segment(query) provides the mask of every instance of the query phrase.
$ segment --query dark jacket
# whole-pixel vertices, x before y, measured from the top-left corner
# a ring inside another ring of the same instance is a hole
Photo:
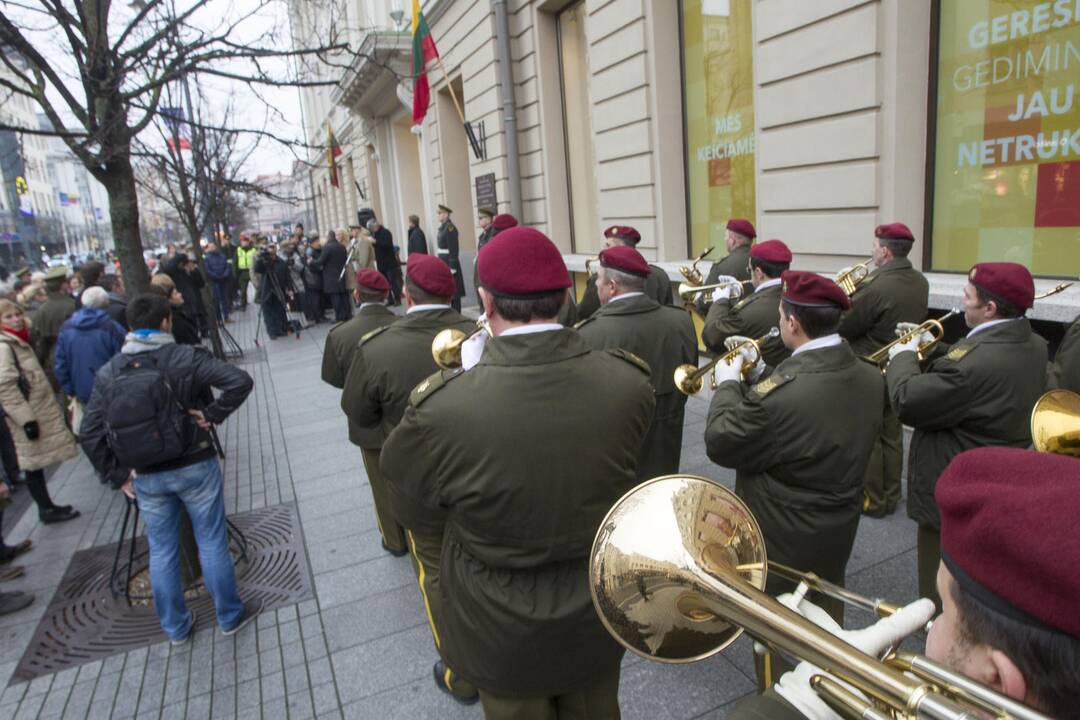
[[[73,297],[65,293],[49,292],[47,301],[34,312],[31,318],[31,344],[40,363],[55,391],[59,389],[55,376],[53,363],[55,354],[55,347],[61,326],[76,311],[76,303]]]
[[[734,335],[756,338],[766,335],[773,327],[779,327],[779,309],[782,287],[779,283],[756,291],[746,290],[751,293],[736,301],[726,300],[715,302],[710,306],[701,332],[702,342],[714,353],[726,353],[725,340]],[[792,354],[780,337],[767,339],[762,345],[763,359],[768,366],[774,368]]]
[[[226,257],[220,252],[215,251],[213,252],[207,252],[204,256],[204,267],[208,278],[213,282],[220,283],[230,280],[232,276],[232,270]]]
[[[69,396],[74,396],[84,404],[88,403],[97,371],[120,350],[124,342],[125,330],[110,318],[105,310],[85,307],[76,311],[61,328],[55,351],[55,373],[61,388]]]
[[[168,377],[178,400],[185,409],[200,409],[207,421],[219,425],[245,401],[253,386],[253,379],[243,370],[217,360],[205,348],[171,344],[153,351],[159,367]],[[119,354],[99,370],[83,420],[80,433],[80,444],[97,471],[115,486],[123,485],[130,470],[120,466],[110,447],[104,416],[104,399],[124,358]],[[193,439],[182,458],[144,469],[144,472],[155,472],[183,467],[209,459],[216,454],[210,433],[197,427],[192,420]],[[215,400],[212,389],[221,391]]]
[[[1063,388],[1075,392],[1080,392],[1080,316],[1072,322],[1058,348],[1054,357],[1054,362],[1050,365],[1047,376],[1047,389]]]
[[[302,277],[305,291],[310,292],[321,293],[322,289],[322,281],[321,272],[319,268],[318,261],[321,256],[322,248],[310,248],[310,254],[304,258],[305,265]]]
[[[384,226],[381,226],[371,234],[373,239],[376,263],[376,267],[378,271],[385,274],[390,272],[399,266],[397,255],[394,249],[392,233]]]
[[[259,256],[253,265],[253,271],[264,276],[258,288],[258,302],[263,302],[272,297],[276,298],[284,305],[286,301],[286,294],[293,289],[290,274],[286,262],[281,258],[276,256],[272,258],[268,254]]]
[[[205,279],[202,274],[197,268],[189,272],[184,266],[188,259],[186,255],[179,253],[164,262],[161,271],[170,277],[183,298],[190,317],[194,318],[205,315],[205,308],[200,291],[205,285]]]
[[[425,233],[417,226],[409,229],[408,233],[407,254],[411,255],[414,253],[428,254],[427,243]]]
[[[644,291],[646,295],[662,305],[673,305],[673,298],[670,279],[664,270],[654,265],[650,265],[650,273],[647,277]],[[592,316],[601,306],[596,285],[597,275],[589,275],[581,300],[577,305],[577,314],[579,319],[585,319]]]
[[[126,332],[129,328],[126,316],[127,304],[126,298],[122,295],[110,291],[108,294],[109,302],[109,306],[105,309],[109,317],[119,324]]]
[[[201,345],[201,340],[196,321],[193,317],[191,311],[184,305],[179,306],[172,306],[172,333],[177,343],[185,345]]]
[[[921,323],[927,315],[929,285],[922,273],[915,269],[908,258],[896,258],[887,264],[874,270],[858,287],[851,297],[852,308],[842,317],[838,333],[850,343],[853,351],[860,356],[869,355],[896,339],[895,332],[896,325],[901,322]]]
[[[315,268],[321,273],[322,279],[321,291],[325,293],[343,293],[347,291],[342,274],[342,270],[346,263],[348,254],[346,248],[334,238],[324,245],[318,259],[315,263]],[[259,272],[257,265],[255,272]]]

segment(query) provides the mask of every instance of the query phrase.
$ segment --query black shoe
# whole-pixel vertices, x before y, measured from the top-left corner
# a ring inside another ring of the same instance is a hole
[[[35,597],[32,594],[20,592],[12,592],[10,593],[0,593],[0,615],[3,615],[19,611],[32,603]]]
[[[70,506],[55,506],[45,510],[39,511],[39,518],[43,524],[53,524],[72,520],[80,516],[80,512],[74,509]]]
[[[0,564],[6,564],[32,549],[32,543],[30,539],[26,539],[16,545],[8,546],[4,546],[0,551]]]
[[[225,636],[230,636],[235,634],[254,620],[263,610],[263,600],[250,600],[245,603],[245,611],[236,625],[229,629],[222,628],[222,634]]]
[[[400,557],[404,556],[408,554],[408,549],[395,550],[390,548],[386,545],[385,541],[381,541],[382,548],[391,555],[395,557]]]
[[[436,687],[460,704],[468,706],[476,704],[479,700],[479,694],[474,692],[471,696],[464,697],[454,693],[446,684],[445,676],[446,674],[446,668],[443,660],[437,660],[433,667],[433,673]]]

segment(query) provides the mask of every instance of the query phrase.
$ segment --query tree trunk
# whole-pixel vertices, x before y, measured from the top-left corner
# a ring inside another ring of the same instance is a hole
[[[125,158],[120,158],[108,163],[102,180],[109,198],[109,209],[116,251],[119,258],[125,287],[129,296],[146,290],[149,284],[149,274],[144,257],[140,234],[138,204],[135,177],[130,161]]]

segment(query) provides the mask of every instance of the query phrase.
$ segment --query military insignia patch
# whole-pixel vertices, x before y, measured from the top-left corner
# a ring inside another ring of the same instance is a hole
[[[977,270],[978,269],[973,267],[970,272],[969,277],[969,279],[975,279]]]
[[[452,370],[438,371],[427,378],[417,385],[410,394],[409,401],[410,406],[414,407],[418,407],[438,390],[445,386],[447,382],[464,373],[463,368],[456,368]]]
[[[359,341],[359,345],[361,346],[384,331],[388,329],[391,325],[386,325],[370,331],[362,336]]]
[[[774,374],[751,387],[750,390],[762,398],[766,396],[777,388],[785,384],[795,377],[792,375],[780,375],[774,372]]]
[[[958,345],[947,351],[949,352],[945,355],[946,359],[953,361],[958,361],[965,357],[974,347],[974,345]]]

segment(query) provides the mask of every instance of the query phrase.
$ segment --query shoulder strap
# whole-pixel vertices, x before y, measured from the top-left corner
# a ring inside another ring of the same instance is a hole
[[[955,362],[958,362],[964,358],[977,347],[977,343],[966,343],[962,344],[958,344],[951,348],[944,356],[945,359]]]
[[[647,375],[651,376],[651,369],[647,362],[635,354],[620,348],[611,348],[604,351],[632,365]]]
[[[449,381],[461,375],[465,372],[461,367],[448,370],[441,370],[431,375],[416,386],[410,394],[409,402],[412,407],[418,407],[436,392],[446,385]]]
[[[364,334],[360,339],[358,344],[361,346],[389,328],[392,325],[388,324],[374,329]]]
[[[592,321],[597,317],[597,313],[594,313],[588,317],[584,319],[579,321],[573,325],[573,330],[578,330],[587,324]]]
[[[778,388],[786,384],[795,379],[795,374],[783,374],[774,372],[772,375],[751,387],[749,391],[755,393],[758,397],[762,399]]]

